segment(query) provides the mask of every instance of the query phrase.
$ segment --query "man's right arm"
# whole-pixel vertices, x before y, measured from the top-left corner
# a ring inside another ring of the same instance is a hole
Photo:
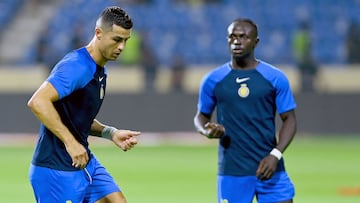
[[[225,128],[221,125],[213,122],[209,122],[211,121],[211,115],[207,115],[202,113],[199,111],[198,110],[194,118],[194,125],[196,130],[201,134],[209,138],[219,138],[224,134],[225,130]]]
[[[207,136],[206,133],[207,135],[207,130],[205,128],[206,122],[207,124],[210,120],[210,117],[208,117],[203,114],[199,111],[198,110],[194,118],[194,124],[196,131],[205,136]]]
[[[59,96],[56,90],[50,83],[46,81],[39,88],[31,97],[27,104],[28,106],[39,120],[42,123],[56,136],[65,144],[66,149],[70,155],[73,161],[73,166],[77,167],[82,168],[86,166],[88,160],[88,156],[86,150],[74,137],[68,129],[62,122],[60,117],[53,104],[53,103],[59,99]]]

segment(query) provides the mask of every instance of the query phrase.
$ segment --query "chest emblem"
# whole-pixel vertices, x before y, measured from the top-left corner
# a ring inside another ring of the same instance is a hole
[[[250,93],[250,91],[246,83],[243,82],[245,82],[251,79],[249,78],[251,77],[247,77],[241,78],[237,77],[235,80],[236,83],[240,84],[240,88],[238,90],[238,95],[242,98],[247,98]]]
[[[248,87],[247,88],[247,84],[241,84],[240,88],[238,90],[238,95],[243,98],[249,97],[248,96],[250,93],[250,91]]]
[[[100,99],[104,99],[104,96],[105,92],[103,84],[102,83],[99,91],[99,97]]]

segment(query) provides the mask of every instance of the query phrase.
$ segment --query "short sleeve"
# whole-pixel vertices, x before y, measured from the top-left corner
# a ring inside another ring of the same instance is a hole
[[[69,95],[74,91],[85,86],[92,78],[92,77],[91,73],[87,67],[82,64],[74,62],[64,62],[57,65],[56,65],[47,80],[49,82],[52,84],[58,93],[60,99],[65,97]]]

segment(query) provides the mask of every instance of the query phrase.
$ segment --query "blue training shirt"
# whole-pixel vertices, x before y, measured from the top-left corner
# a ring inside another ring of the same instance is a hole
[[[90,158],[90,152],[87,139],[94,119],[98,113],[104,98],[106,86],[106,69],[96,64],[84,46],[67,54],[54,68],[46,80],[53,85],[59,95],[59,100],[53,103],[60,116],[62,121],[74,136],[87,150]],[[32,163],[37,166],[46,167],[59,170],[70,171],[79,170],[71,165],[73,161],[65,148],[63,142],[59,139],[41,123],[37,144],[33,156]]]
[[[283,72],[275,67],[260,60],[256,69],[248,70],[244,70],[232,69],[229,62],[215,69],[206,75],[202,81],[199,93],[198,109],[201,113],[209,115],[216,109],[217,115],[217,122],[221,124],[225,127],[225,135],[219,140],[218,157],[218,171],[219,175],[228,175],[241,176],[256,175],[256,171],[261,160],[270,153],[277,143],[275,122],[276,112],[283,113],[292,110],[296,108],[296,104],[287,78]],[[277,171],[285,171],[283,159],[278,162]]]

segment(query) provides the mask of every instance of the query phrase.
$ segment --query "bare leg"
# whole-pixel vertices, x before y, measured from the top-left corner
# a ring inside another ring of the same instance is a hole
[[[289,200],[278,202],[279,203],[293,203],[293,202],[292,198],[291,200]]]
[[[127,203],[126,199],[122,192],[115,192],[113,193],[112,193],[95,202],[96,203]]]

